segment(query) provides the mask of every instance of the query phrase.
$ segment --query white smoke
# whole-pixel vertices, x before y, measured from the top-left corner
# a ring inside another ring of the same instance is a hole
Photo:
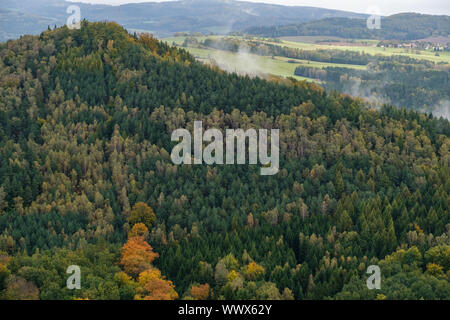
[[[441,100],[439,104],[434,107],[432,112],[433,116],[438,118],[442,117],[447,119],[450,120],[450,100]]]
[[[234,72],[241,75],[247,75],[253,77],[260,76],[260,77],[264,76],[265,72],[264,73],[265,67],[262,59],[260,59],[249,53],[247,49],[241,47],[237,53],[232,53],[224,51],[218,50],[214,50],[211,54],[211,60],[220,68],[226,71],[230,72]]]

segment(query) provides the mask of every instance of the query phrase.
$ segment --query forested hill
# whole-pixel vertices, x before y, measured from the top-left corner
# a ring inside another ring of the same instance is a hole
[[[296,36],[336,36],[345,38],[362,39],[378,39],[383,40],[387,39],[410,40],[426,38],[432,36],[446,36],[450,35],[450,16],[439,16],[411,13],[403,13],[381,18],[381,29],[368,29],[366,19],[360,19],[340,17],[327,18],[300,24],[287,24],[282,26],[262,27],[251,27],[245,30],[244,33],[267,37]]]
[[[305,22],[330,17],[363,18],[367,15],[362,14],[330,9],[300,6],[286,6],[262,3],[228,0],[187,0],[124,4],[119,6],[79,3],[62,0],[22,0],[18,1],[0,0],[0,41],[15,39],[24,34],[38,34],[49,25],[55,25],[60,26],[65,24],[69,15],[66,11],[70,5],[77,5],[80,9],[82,18],[92,21],[116,21],[129,30],[147,31],[159,36],[172,36],[174,32],[196,32],[225,34],[231,31],[241,30],[253,26],[266,26]]]
[[[450,299],[450,126],[448,121],[386,106],[380,111],[369,109],[362,101],[337,93],[327,93],[319,86],[293,80],[249,78],[227,73],[198,63],[185,51],[173,48],[146,35],[132,36],[115,23],[83,23],[80,30],[70,30],[64,27],[0,44],[0,299],[174,299]],[[215,166],[175,166],[170,159],[172,130],[179,128],[192,129],[194,120],[202,120],[205,128],[280,128],[280,173],[274,176],[260,176],[259,166],[243,165]],[[369,265],[379,265],[382,271],[382,290],[369,291],[366,286],[366,271]],[[82,288],[72,291],[66,288],[66,267],[77,264],[82,269]]]

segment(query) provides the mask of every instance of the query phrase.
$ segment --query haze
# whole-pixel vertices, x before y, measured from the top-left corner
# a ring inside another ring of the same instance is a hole
[[[389,15],[402,12],[415,12],[427,14],[450,15],[450,1],[446,0],[398,0],[394,1],[390,0],[373,0],[369,1],[349,0],[343,0],[339,1],[333,0],[245,0],[249,2],[260,2],[284,5],[307,6],[319,7],[349,11],[355,12],[366,13],[369,8],[375,6],[379,8],[382,15]],[[90,0],[78,0],[80,1],[69,0],[73,2],[80,2],[100,4],[106,4],[117,5],[129,3],[156,2],[165,2],[160,0]]]

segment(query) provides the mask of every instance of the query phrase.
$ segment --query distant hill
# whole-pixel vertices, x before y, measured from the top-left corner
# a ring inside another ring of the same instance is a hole
[[[64,24],[69,16],[66,12],[67,6],[75,4],[80,6],[82,17],[91,21],[114,21],[121,24],[129,30],[150,31],[159,36],[169,36],[176,32],[204,32],[225,33],[244,29],[255,26],[264,26],[281,25],[307,22],[332,17],[362,18],[366,15],[355,13],[311,7],[297,7],[224,0],[187,0],[157,3],[150,3],[130,4],[118,6],[78,4],[61,0],[24,0],[20,1],[0,0],[0,9],[14,11],[13,15],[5,17],[0,26],[0,40],[16,38],[25,33],[37,34],[43,30],[43,21],[58,25]],[[17,15],[34,16],[28,19],[27,25],[22,25]],[[29,25],[35,27],[30,29]]]
[[[3,41],[9,39],[17,38],[19,35],[36,33],[36,30],[43,30],[47,29],[48,25],[54,24],[57,20],[13,10],[4,9],[0,7],[0,41]]]
[[[377,30],[372,30],[367,28],[367,24],[365,19],[360,19],[336,17],[313,21],[300,24],[287,24],[283,26],[259,27],[252,27],[245,30],[244,32],[249,34],[268,37],[295,36],[334,36],[348,38],[383,39],[412,40],[426,38],[432,36],[448,36],[450,33],[450,16],[438,16],[413,13],[403,13],[381,18],[381,29]]]

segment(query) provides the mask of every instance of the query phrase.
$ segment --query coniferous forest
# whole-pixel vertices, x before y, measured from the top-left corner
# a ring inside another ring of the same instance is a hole
[[[51,28],[37,36],[26,36],[0,44],[0,299],[151,299],[263,299],[275,300],[368,299],[450,299],[450,124],[448,120],[387,105],[378,110],[371,109],[364,101],[307,82],[273,77],[267,80],[232,74],[196,61],[190,54],[158,40],[147,34],[130,34],[116,23],[82,21],[81,29]],[[169,155],[175,144],[170,135],[177,127],[192,130],[194,121],[202,121],[204,128],[280,129],[280,172],[273,176],[261,176],[259,165],[174,165]],[[67,269],[71,264],[81,267],[81,290],[69,290],[66,285]],[[368,290],[366,270],[372,265],[380,266],[383,286],[378,290]]]

